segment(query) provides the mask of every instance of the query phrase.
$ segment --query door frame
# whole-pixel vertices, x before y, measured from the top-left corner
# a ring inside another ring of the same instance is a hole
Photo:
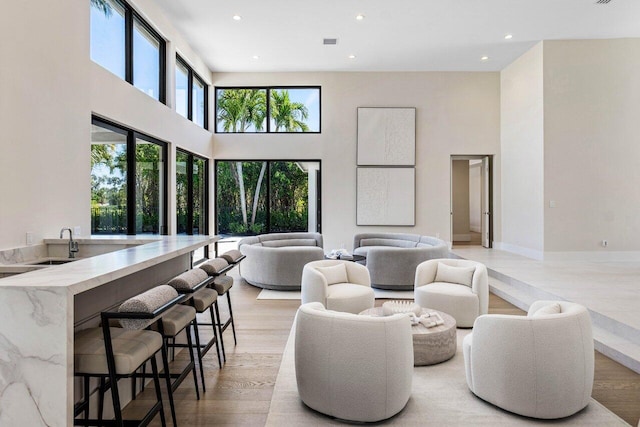
[[[493,246],[494,227],[493,220],[493,184],[494,180],[493,167],[493,159],[494,155],[487,154],[477,155],[459,155],[451,154],[450,159],[450,217],[449,215],[451,245],[453,245],[453,160],[482,160],[486,158],[488,159],[489,171],[489,179],[487,184],[488,190],[488,207],[486,212],[480,212],[484,215],[489,215],[488,226],[489,243],[488,246],[484,246],[484,236],[481,236],[481,245],[486,248],[492,248]]]

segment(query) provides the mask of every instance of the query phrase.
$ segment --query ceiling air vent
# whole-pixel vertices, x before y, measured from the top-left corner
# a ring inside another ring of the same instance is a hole
[[[607,4],[611,2],[611,0],[598,0],[594,3],[599,4]]]
[[[326,45],[336,45],[338,40],[336,39],[338,38],[324,38],[323,40],[323,44]]]

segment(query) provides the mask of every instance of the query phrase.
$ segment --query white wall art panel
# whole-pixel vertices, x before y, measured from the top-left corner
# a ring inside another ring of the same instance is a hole
[[[368,165],[415,166],[415,130],[416,112],[415,108],[358,108],[358,136],[357,165]]]
[[[382,225],[415,226],[415,168],[391,168],[359,167],[357,171],[357,206],[356,211],[357,225]]]

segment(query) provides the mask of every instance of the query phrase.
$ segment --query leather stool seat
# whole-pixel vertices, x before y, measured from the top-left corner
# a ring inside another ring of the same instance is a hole
[[[110,328],[116,371],[117,375],[128,375],[132,373],[157,352],[162,348],[162,337],[159,333],[148,330],[128,330],[120,328]],[[108,370],[104,336],[101,328],[90,328],[78,332],[74,339],[74,364],[76,373],[85,374],[108,375]]]
[[[226,275],[222,275],[215,278],[214,280],[213,287],[219,295],[223,295],[233,286],[234,282],[232,277]]]
[[[203,312],[207,309],[216,301],[218,296],[218,292],[212,289],[207,288],[203,288],[195,293],[193,296],[193,300],[195,308],[198,313]]]
[[[162,320],[165,335],[170,336],[174,336],[184,329],[195,319],[196,313],[196,308],[184,305],[177,305],[163,315]]]

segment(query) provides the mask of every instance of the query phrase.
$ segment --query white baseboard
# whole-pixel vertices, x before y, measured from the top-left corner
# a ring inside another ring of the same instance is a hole
[[[563,252],[555,251],[548,251],[544,252],[544,260],[559,261],[592,261],[590,262],[607,261],[634,262],[640,262],[640,251],[608,251],[567,251]]]
[[[493,241],[493,248],[505,251],[510,252],[530,258],[537,260],[544,260],[544,252],[530,248],[520,246],[502,242]]]

